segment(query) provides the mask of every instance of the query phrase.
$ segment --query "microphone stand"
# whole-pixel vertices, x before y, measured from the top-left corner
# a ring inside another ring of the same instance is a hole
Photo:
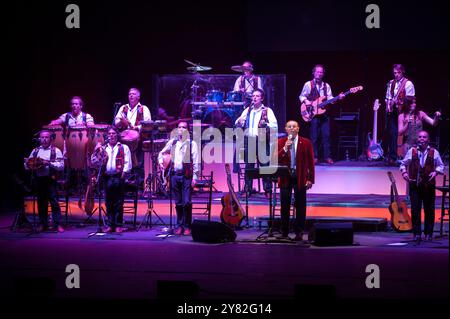
[[[98,202],[98,211],[97,228],[96,232],[88,235],[88,238],[95,235],[104,234],[103,230],[101,226],[101,221],[103,221],[103,226],[105,226],[105,222],[104,217],[102,214],[102,209],[103,211],[102,204],[102,200],[101,185],[100,187],[101,182],[102,182],[100,178],[102,177],[103,171],[102,171],[104,159],[105,159],[104,154],[105,153],[102,153],[101,158],[101,164],[98,171],[97,178],[97,182]]]

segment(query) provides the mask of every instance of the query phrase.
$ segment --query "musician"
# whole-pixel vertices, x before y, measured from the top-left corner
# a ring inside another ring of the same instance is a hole
[[[66,127],[79,126],[85,126],[89,127],[94,125],[94,118],[89,114],[81,111],[84,105],[83,100],[78,96],[74,96],[71,100],[71,112],[65,113],[61,115],[58,119],[51,121],[49,125],[62,125]]]
[[[116,127],[110,126],[107,132],[107,144],[103,146],[99,143],[95,148],[91,158],[92,165],[98,169],[102,166],[105,191],[105,201],[109,224],[105,231],[108,232],[115,232],[119,233],[123,231],[122,225],[123,221],[124,186],[125,175],[131,171],[132,165],[130,150],[128,146],[119,142],[120,133]]]
[[[402,161],[400,166],[400,170],[405,181],[409,183],[409,192],[411,200],[411,211],[413,228],[414,240],[421,241],[421,210],[423,202],[424,213],[425,215],[424,228],[425,240],[431,241],[432,239],[435,217],[435,187],[436,181],[435,179],[438,174],[443,174],[444,166],[438,150],[429,146],[429,134],[425,131],[418,132],[418,145],[409,149],[405,157]]]
[[[423,122],[427,123],[432,126],[437,126],[439,122],[440,112],[435,112],[433,119],[429,117],[426,113],[417,109],[416,102],[416,98],[413,96],[406,96],[404,99],[403,111],[398,118],[398,135],[404,137],[403,141],[406,146],[406,150],[413,146],[417,146],[418,132],[422,131],[423,126]]]
[[[290,210],[292,189],[294,190],[295,204],[296,211],[294,231],[296,235],[294,240],[298,241],[302,241],[302,232],[305,228],[306,210],[306,191],[311,188],[315,181],[315,176],[314,153],[312,144],[310,140],[299,135],[299,124],[295,121],[287,121],[285,128],[287,136],[278,140],[278,161],[280,165],[284,165],[290,167],[291,173],[290,177],[280,177],[279,182],[281,206],[281,230],[283,238],[288,238],[289,230]]]
[[[24,165],[27,170],[33,169],[34,179],[34,186],[36,190],[38,208],[39,222],[38,231],[41,232],[48,229],[48,203],[50,202],[52,211],[53,229],[59,232],[64,232],[63,228],[60,224],[61,209],[58,203],[58,198],[56,180],[56,171],[64,171],[64,164],[62,151],[52,145],[51,131],[41,130],[39,138],[40,146],[34,149],[26,160]]]
[[[252,92],[256,89],[263,90],[261,77],[254,74],[253,71],[253,66],[251,62],[245,61],[242,65],[243,74],[236,79],[234,86],[233,91],[237,92],[237,91],[241,92],[246,96],[251,96]]]
[[[387,155],[388,164],[392,165],[396,165],[397,155],[398,122],[399,113],[402,112],[402,107],[406,96],[415,96],[415,89],[413,83],[405,77],[405,67],[401,64],[393,64],[393,71],[394,79],[388,81],[385,102],[386,100],[386,128],[389,140],[388,143],[388,157]]]
[[[322,96],[326,96],[326,100],[332,99],[333,97],[331,88],[329,84],[323,81],[325,73],[324,65],[318,64],[314,66],[312,71],[313,79],[305,83],[299,97],[300,103],[305,103],[306,106],[310,106],[316,99]],[[323,147],[323,157],[328,164],[333,164],[334,162],[331,157],[330,144],[330,120],[326,112],[325,114],[315,116],[311,122],[311,129],[310,134],[316,158],[314,159],[315,163],[318,163],[319,146],[319,134]],[[342,93],[339,94],[339,100],[346,96]]]
[[[170,185],[172,194],[173,194],[176,207],[177,221],[177,228],[175,232],[176,235],[191,235],[192,209],[191,197],[192,189],[195,185],[198,179],[199,169],[199,153],[198,146],[195,141],[191,140],[189,136],[189,126],[187,122],[183,121],[178,123],[176,138],[169,140],[165,146],[160,152],[158,156],[158,162],[161,170],[164,171],[166,169],[164,165],[164,154],[171,153],[171,161],[170,165],[171,175],[171,181]]]
[[[278,127],[276,118],[271,108],[267,107],[263,104],[264,96],[264,91],[257,89],[252,92],[252,103],[249,107],[245,108],[241,115],[235,120],[235,125],[244,129],[245,131],[244,151],[245,153],[244,160],[246,164],[246,169],[253,168],[258,160],[260,166],[268,166],[269,162],[261,162],[258,157],[258,149],[261,144],[259,140],[265,138],[266,154],[270,154],[270,146],[268,136],[269,130],[277,130]],[[272,188],[271,182],[269,177],[263,178],[264,188],[266,198],[269,198],[269,193]],[[251,192],[253,183],[252,179],[245,177],[245,192]],[[256,145],[256,153],[248,152],[249,148],[248,145]]]
[[[148,107],[140,103],[140,91],[136,88],[130,88],[129,90],[128,97],[129,103],[121,106],[118,111],[115,117],[115,125],[121,129],[119,130],[131,129],[140,131],[141,127],[140,122],[143,121],[151,121],[151,115]]]

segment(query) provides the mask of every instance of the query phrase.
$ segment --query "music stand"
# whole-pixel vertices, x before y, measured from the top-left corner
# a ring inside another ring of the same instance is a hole
[[[106,224],[105,221],[104,216],[106,213],[103,209],[102,204],[102,192],[101,187],[100,185],[102,181],[101,180],[103,173],[103,169],[102,171],[104,159],[104,154],[102,154],[98,172],[97,177],[97,183],[98,203],[98,207],[94,209],[94,210],[86,220],[85,222],[89,220],[93,215],[98,208],[97,231],[88,235],[88,238],[95,235],[102,234],[104,233],[101,226],[101,221],[103,221],[103,226],[107,225]],[[102,216],[102,210],[104,213]]]
[[[248,178],[254,179],[261,178],[269,176],[273,183],[273,187],[271,189],[269,193],[269,218],[268,229],[259,235],[256,239],[257,241],[261,239],[266,233],[267,235],[266,239],[269,237],[273,237],[273,233],[274,209],[275,203],[273,203],[273,190],[276,186],[276,183],[279,177],[290,177],[291,173],[290,168],[286,166],[261,166],[258,168],[249,168],[245,169]],[[246,198],[246,203],[249,200]],[[275,173],[268,173],[273,171]],[[248,196],[246,191],[246,196]]]

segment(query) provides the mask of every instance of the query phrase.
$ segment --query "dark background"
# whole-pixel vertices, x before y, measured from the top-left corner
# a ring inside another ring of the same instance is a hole
[[[405,64],[408,78],[415,84],[419,107],[430,114],[439,109],[443,112],[444,121],[432,134],[441,136],[441,153],[448,145],[448,52],[448,1],[430,1],[414,3],[410,1],[376,1],[380,8],[381,29],[367,29],[365,7],[372,1],[230,1],[201,2],[141,1],[76,1],[17,3],[4,11],[6,20],[6,87],[6,102],[3,106],[4,127],[8,133],[5,137],[7,153],[3,157],[7,169],[3,169],[2,209],[16,207],[21,203],[15,199],[18,190],[11,177],[15,174],[23,179],[22,160],[31,151],[33,134],[43,125],[69,110],[69,99],[77,94],[85,100],[84,110],[92,114],[97,122],[112,122],[114,101],[126,102],[128,89],[133,86],[141,89],[143,102],[150,107],[153,115],[157,106],[152,91],[152,75],[186,73],[186,59],[213,67],[212,73],[223,74],[232,72],[229,66],[239,64],[248,59],[253,62],[257,74],[286,74],[286,118],[299,118],[298,95],[304,82],[311,78],[311,69],[317,62],[326,65],[326,81],[330,83],[335,94],[357,85],[364,85],[365,91],[348,97],[334,109],[354,110],[361,109],[361,140],[372,128],[373,111],[371,106],[375,97],[383,100],[387,81],[392,78],[392,63]],[[66,7],[70,2],[80,6],[81,29],[65,28]],[[379,112],[379,132],[384,130],[384,112]],[[307,127],[302,125],[303,132],[308,135]]]

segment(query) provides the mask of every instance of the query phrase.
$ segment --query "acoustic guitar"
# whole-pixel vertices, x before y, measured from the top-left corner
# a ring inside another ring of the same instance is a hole
[[[221,215],[220,215],[222,222],[234,228],[240,225],[243,219],[244,214],[245,210],[240,203],[235,193],[234,188],[231,181],[231,174],[230,165],[226,162],[225,167],[227,178],[227,182],[229,190],[229,193],[225,194],[221,199],[222,207]]]
[[[327,96],[321,96],[312,102],[311,105],[306,105],[304,101],[301,105],[301,113],[302,117],[305,122],[310,122],[316,115],[320,115],[326,112],[326,106],[338,100],[340,96],[337,96],[329,100],[324,101]],[[355,93],[364,89],[362,86],[358,86],[352,88],[343,94],[346,96],[351,93]]]
[[[393,196],[394,201],[389,205],[389,209],[391,216],[391,224],[394,230],[401,232],[407,232],[412,230],[412,223],[411,218],[408,213],[408,209],[407,205],[405,201],[400,201],[399,198],[395,180],[395,179],[391,171],[387,172],[387,173],[392,184]]]
[[[373,106],[374,113],[373,130],[373,137],[371,140],[370,136],[370,132],[368,135],[368,139],[369,145],[367,149],[367,157],[369,161],[374,160],[379,160],[383,158],[383,150],[381,146],[381,142],[377,142],[377,112],[379,108],[380,104],[378,99],[376,99]]]

